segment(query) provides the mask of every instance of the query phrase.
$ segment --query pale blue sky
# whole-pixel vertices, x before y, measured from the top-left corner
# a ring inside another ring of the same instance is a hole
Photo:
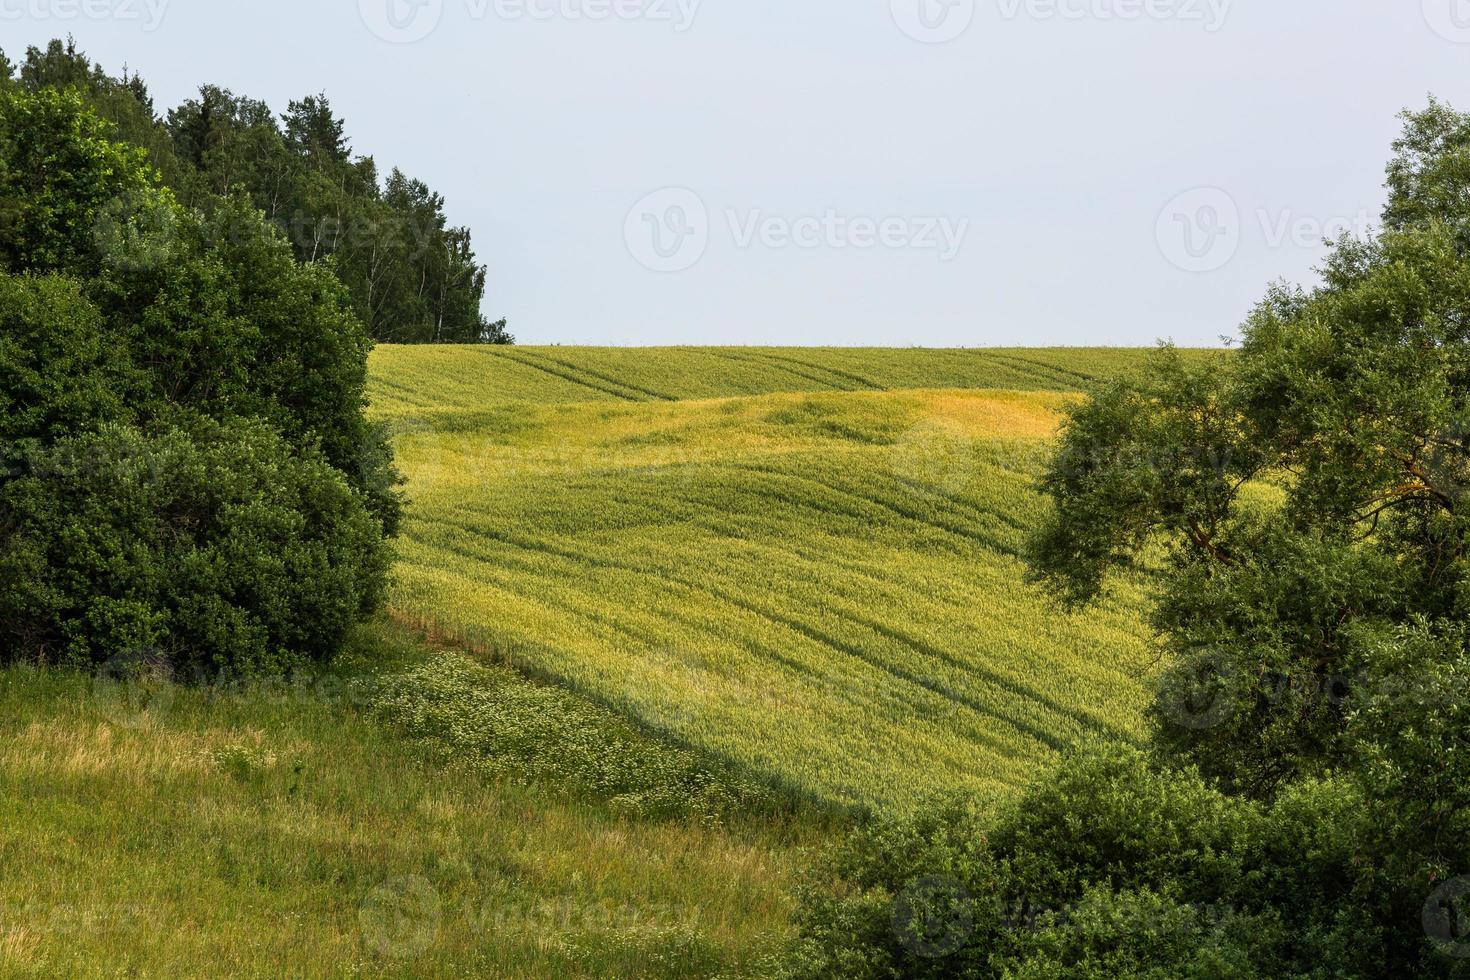
[[[471,226],[492,284],[485,312],[508,317],[522,342],[944,345],[1209,343],[1232,331],[1271,278],[1305,279],[1321,255],[1321,228],[1376,219],[1396,113],[1433,93],[1470,108],[1470,0],[536,0],[0,0],[0,43],[9,53],[67,32],[110,69],[138,67],[166,107],[209,80],[284,108],[286,99],[326,89],[359,148],[424,179],[448,198],[452,219]]]

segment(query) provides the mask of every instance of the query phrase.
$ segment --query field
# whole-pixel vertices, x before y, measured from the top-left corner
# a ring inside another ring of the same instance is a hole
[[[412,503],[402,541],[392,611],[401,620],[579,691],[678,741],[728,760],[803,798],[854,808],[903,811],[937,790],[1013,788],[1056,752],[1090,738],[1139,735],[1150,661],[1133,587],[1082,617],[1067,615],[1025,581],[1017,550],[1040,505],[1030,486],[1065,403],[1097,376],[1136,370],[1141,351],[473,349],[384,347],[373,358],[372,412],[393,428]]]
[[[382,347],[373,358],[372,412],[392,428],[412,495],[392,599],[392,620],[367,625],[327,676],[240,690],[162,686],[151,692],[80,674],[9,667],[0,682],[0,976],[255,976],[762,977],[790,934],[795,881],[852,810],[902,812],[936,790],[1011,791],[1063,748],[1104,735],[1137,736],[1150,667],[1136,581],[1086,616],[1068,616],[1024,580],[1017,550],[1040,505],[1030,486],[1062,410],[1094,376],[1137,369],[1139,351],[503,350]]]
[[[126,688],[82,675],[14,667],[0,671],[0,977],[277,977],[292,976],[681,977],[759,973],[752,963],[787,934],[796,839],[786,833],[730,831],[704,821],[646,820],[585,791],[586,766],[558,766],[557,781],[533,784],[517,776],[513,747],[459,744],[459,755],[477,749],[472,766],[449,765],[425,738],[420,707],[447,689],[420,676],[444,670],[445,659],[390,627],[373,627],[327,682],[225,691],[167,687],[147,703]],[[471,674],[479,688],[453,684],[460,720],[534,703],[549,725],[598,744],[620,743],[619,766],[657,784],[655,747],[634,745],[618,725],[523,681]],[[393,691],[383,705],[346,695],[360,681]]]

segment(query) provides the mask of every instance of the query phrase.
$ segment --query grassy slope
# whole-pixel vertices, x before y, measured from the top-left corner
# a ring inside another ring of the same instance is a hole
[[[782,392],[973,388],[1037,391],[1073,391],[1099,377],[1127,375],[1142,365],[1145,351],[1117,348],[1004,349],[735,348],[701,347],[654,348],[379,346],[373,355],[373,405],[383,415],[478,409],[511,402],[556,403],[599,401],[649,401],[747,396]],[[1185,356],[1210,357],[1212,352],[1190,352]]]
[[[481,757],[468,767],[445,767],[436,753],[399,733],[399,717],[367,711],[361,699],[324,696],[341,688],[322,684],[207,697],[200,691],[170,688],[143,711],[115,685],[71,674],[15,668],[0,671],[0,976],[258,976],[684,977],[739,973],[785,934],[791,849],[752,831],[731,832],[702,822],[632,819],[596,797],[493,775],[515,769],[513,754]],[[389,630],[360,656],[403,660],[393,703],[396,711],[415,699],[411,668],[437,656]],[[539,698],[525,683],[501,678],[497,706],[534,701],[542,715],[565,718],[565,697]],[[576,708],[585,738],[595,711]],[[629,740],[613,726],[594,741]],[[460,713],[471,729],[483,718],[473,710]]]
[[[1039,504],[1027,487],[1067,394],[997,392],[996,387],[1075,389],[1095,375],[1135,369],[1140,351],[617,350],[560,348],[504,351],[384,348],[374,360],[373,411],[393,424],[415,504],[402,542],[397,614],[575,687],[693,745],[739,761],[817,799],[903,809],[935,789],[1012,787],[1053,751],[1101,733],[1136,733],[1148,655],[1129,597],[1082,618],[1063,615],[1025,584],[1016,552]]]
[[[1134,723],[1137,624],[1123,607],[1081,623],[1053,616],[1023,589],[1012,553],[1036,503],[1017,485],[1031,469],[1061,396],[893,390],[926,385],[1068,389],[1075,375],[1130,367],[1136,352],[1012,352],[1036,368],[966,352],[388,350],[375,355],[374,408],[396,427],[419,501],[407,540],[399,610],[491,646],[515,639],[520,662],[827,798],[897,803],[954,780],[1006,785],[1054,744]],[[786,934],[791,874],[822,827],[803,819],[757,824],[718,819],[749,795],[722,796],[696,756],[672,750],[577,696],[446,658],[385,627],[366,632],[343,671],[388,670],[387,694],[367,706],[320,686],[309,692],[217,696],[165,686],[163,700],[141,714],[112,685],[61,672],[0,671],[0,976],[760,976],[760,957]],[[647,815],[695,784],[691,820]]]

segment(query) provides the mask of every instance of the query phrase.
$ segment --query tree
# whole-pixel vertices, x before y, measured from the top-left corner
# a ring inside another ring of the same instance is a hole
[[[1324,284],[1310,293],[1276,289],[1247,322],[1241,354],[1205,378],[1167,357],[1152,386],[1111,388],[1073,414],[1062,451],[1044,484],[1058,506],[1033,551],[1038,572],[1076,599],[1094,596],[1106,571],[1132,561],[1156,541],[1168,550],[1170,567],[1154,619],[1176,660],[1162,705],[1163,734],[1182,752],[1236,789],[1266,796],[1283,780],[1341,766],[1346,702],[1362,669],[1367,638],[1416,620],[1451,621],[1470,613],[1470,501],[1470,338],[1463,325],[1470,308],[1470,263],[1451,225],[1437,218],[1384,232],[1375,242],[1342,242],[1324,270]],[[1181,724],[1167,715],[1203,677],[1213,696],[1229,700],[1210,724]]]
[[[316,170],[336,170],[342,168],[351,159],[351,150],[345,135],[345,120],[335,117],[326,94],[322,93],[288,103],[288,112],[282,116],[287,144],[299,156]]]
[[[69,41],[55,40],[43,48],[29,48],[18,79],[25,91],[71,92],[111,125],[114,139],[145,149],[148,162],[186,209],[211,215],[232,197],[243,193],[285,235],[300,262],[327,262],[346,288],[351,306],[374,339],[397,342],[508,343],[514,338],[480,314],[487,279],[484,266],[475,262],[468,229],[449,226],[442,196],[395,170],[383,181],[372,156],[354,157],[344,120],[335,114],[325,93],[289,102],[287,112],[278,116],[264,103],[209,84],[159,120],[145,82],[135,72],[112,78]]]
[[[287,242],[241,197],[224,198],[208,215],[183,210],[137,151],[116,143],[77,91],[0,89],[0,209],[12,231],[0,244],[0,431],[5,440],[0,495],[0,656],[87,665],[129,648],[157,649],[173,666],[257,672],[328,657],[348,626],[377,608],[401,502],[386,436],[365,418],[366,364],[372,343],[329,267],[297,263]]]
[[[1437,878],[1470,872],[1470,837],[1453,816],[1465,811],[1466,746],[1444,722],[1465,709],[1465,691],[1447,687],[1468,659],[1463,628],[1470,604],[1470,239],[1465,236],[1470,203],[1459,190],[1470,158],[1470,119],[1435,101],[1424,112],[1408,113],[1389,168],[1385,230],[1369,241],[1338,241],[1314,290],[1274,287],[1246,322],[1241,353],[1206,375],[1189,373],[1166,353],[1150,385],[1112,387],[1076,410],[1044,486],[1057,508],[1032,549],[1037,575],[1079,602],[1097,595],[1107,573],[1143,559],[1156,544],[1166,549],[1169,574],[1161,577],[1155,624],[1172,657],[1154,716],[1162,752],[1192,762],[1223,789],[1269,801],[1306,779],[1351,773],[1374,819],[1372,861],[1391,872],[1375,889],[1391,916],[1412,916],[1418,891]],[[1416,700],[1427,689],[1436,711]]]
[[[1119,574],[1153,583],[1153,621],[1165,655],[1148,752],[1106,749],[1081,755],[1000,812],[942,811],[913,825],[880,826],[861,837],[848,864],[830,870],[845,886],[820,889],[806,902],[796,975],[955,977],[1171,976],[1470,977],[1463,917],[1470,885],[1470,423],[1470,199],[1461,191],[1470,172],[1470,118],[1437,103],[1409,115],[1390,166],[1385,230],[1368,240],[1339,240],[1312,290],[1275,285],[1245,322],[1240,352],[1192,369],[1166,347],[1144,381],[1108,383],[1071,412],[1041,487],[1053,506],[1028,552],[1035,579],[1072,606],[1093,602]],[[954,925],[958,893],[976,939],[934,957],[931,940]],[[925,873],[958,882],[937,905],[931,890],[906,898]],[[1050,911],[1007,928],[995,912],[1020,902]],[[907,908],[918,932],[896,927]]]
[[[125,205],[132,214],[170,205],[171,195],[158,186],[157,174],[148,164],[146,151],[111,141],[111,127],[86,109],[80,95],[46,89],[34,95],[0,90],[0,247],[0,266],[15,271],[68,271],[83,277],[97,276],[102,270],[97,224],[118,204]]]
[[[45,48],[29,47],[19,69],[20,83],[29,90],[51,89],[77,92],[100,117],[113,125],[118,140],[147,150],[150,164],[164,175],[165,182],[173,186],[180,176],[180,169],[173,155],[168,136],[155,118],[153,101],[142,77],[125,69],[119,78],[110,77],[77,48],[73,39],[51,40]]]
[[[387,564],[380,527],[339,473],[316,454],[301,454],[262,423],[238,419],[219,423],[185,413],[147,431],[112,424],[21,453],[19,474],[0,482],[0,646],[9,658],[90,668],[142,650],[156,654],[179,681],[267,673],[331,659],[351,626],[377,608],[384,594]]]
[[[239,190],[248,193],[256,207],[278,226],[290,228],[287,222],[293,202],[291,189],[299,178],[300,164],[289,151],[272,112],[265,103],[235,96],[228,90],[208,85],[201,87],[198,98],[186,101],[168,113],[167,129],[175,154],[189,166],[178,190],[183,202],[209,211],[214,201]]]

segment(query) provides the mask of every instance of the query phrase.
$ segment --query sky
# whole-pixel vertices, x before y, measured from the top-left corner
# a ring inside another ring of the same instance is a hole
[[[520,342],[540,344],[802,344],[918,346],[1217,344],[1236,329],[1271,280],[1311,281],[1327,235],[1371,229],[1383,204],[1383,171],[1403,108],[1423,106],[1431,94],[1470,110],[1470,0],[396,0],[0,0],[0,46],[14,59],[26,45],[69,34],[109,71],[140,70],[160,107],[175,105],[208,81],[284,108],[289,99],[325,90],[358,151],[422,179],[447,198],[451,221],[469,226],[490,276],[485,313],[506,318]]]

